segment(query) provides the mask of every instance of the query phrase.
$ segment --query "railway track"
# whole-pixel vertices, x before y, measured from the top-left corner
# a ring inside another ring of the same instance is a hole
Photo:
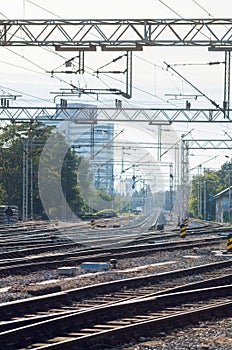
[[[157,240],[164,238],[167,239],[175,238],[178,234],[178,229],[174,229],[170,231],[161,232],[157,231],[152,231],[144,232],[143,226],[120,227],[116,229],[112,227],[103,228],[98,228],[95,230],[90,229],[89,225],[83,224],[75,224],[67,226],[63,226],[55,227],[48,223],[47,224],[43,223],[27,223],[8,226],[0,227],[0,251],[6,251],[14,249],[31,248],[35,247],[39,245],[58,243],[59,241],[69,243],[79,243],[80,245],[88,247],[101,246],[104,239],[106,245],[111,245],[115,244],[119,245],[119,241],[123,244],[131,244],[139,242],[147,241],[152,238],[156,237]],[[204,225],[204,226],[191,227],[187,229],[188,233],[195,234],[195,233],[206,234],[221,232],[222,228],[208,226]],[[226,227],[222,229],[226,232],[229,229]]]
[[[23,242],[17,234],[11,234],[8,238],[8,240],[6,236],[2,237],[0,236],[0,259],[4,258],[8,258],[10,255],[15,258],[39,253],[58,249],[63,246],[66,248],[71,248],[76,246],[94,249],[96,249],[95,243],[97,240],[98,244],[103,239],[108,241],[107,245],[112,246],[115,241],[114,233],[110,232],[108,235],[105,231],[103,238],[99,237],[99,233],[93,235],[92,231],[89,235],[86,231],[84,236],[89,237],[85,242],[79,243],[76,237],[75,241],[65,242],[66,241],[59,242],[59,239],[63,239],[58,235],[56,235],[56,231],[51,231],[51,234],[45,235],[41,235],[35,234],[31,231],[28,239],[28,235],[23,235]],[[163,234],[155,234],[147,233],[139,236],[137,235],[130,235],[125,237],[121,236],[116,238],[118,245],[137,245],[140,243],[148,243],[153,240],[159,241],[166,240],[171,238],[175,238],[178,236],[175,234],[165,234],[165,238]]]
[[[104,349],[104,347],[121,345],[131,339],[137,339],[142,336],[153,336],[158,332],[184,326],[195,323],[203,319],[205,320],[215,316],[231,314],[232,308],[231,294],[232,290],[232,285],[200,289],[134,299],[113,304],[100,306],[48,320],[0,333],[0,342],[5,350],[12,349],[18,350],[21,349],[79,349]]]
[[[0,332],[11,329],[20,327],[37,322],[82,310],[91,308],[105,304],[111,304],[139,297],[142,298],[151,295],[156,295],[193,289],[203,288],[228,284],[232,283],[232,276],[230,273],[232,261],[225,261],[216,263],[198,266],[187,269],[170,271],[158,274],[107,282],[100,284],[84,287],[32,298],[10,302],[0,304]],[[192,283],[188,283],[189,276],[194,276],[197,282]]]
[[[154,231],[143,232],[143,227],[121,227],[116,230],[111,228],[92,230],[86,225],[76,224],[57,228],[48,224],[40,223],[28,224],[19,224],[11,226],[5,226],[0,229],[0,253],[12,251],[12,255],[20,257],[28,255],[30,253],[37,254],[39,246],[41,251],[47,251],[56,249],[55,245],[62,244],[79,245],[87,248],[100,247],[104,244],[105,247],[128,245],[134,245],[145,242],[146,243],[153,239],[157,241],[164,239],[166,240],[175,239],[178,235],[177,229],[163,232]],[[208,226],[204,225],[204,227],[200,226],[194,227],[194,226],[188,229],[188,235],[209,234],[224,232],[229,228],[222,228]]]
[[[232,284],[230,272],[232,262],[231,264],[229,260],[204,266],[181,270],[111,282],[65,291],[44,296],[0,304],[0,344],[2,344],[1,339],[7,342],[8,333],[16,331],[20,328],[24,329],[66,317],[72,317],[78,313],[88,312],[92,310],[128,302],[134,298],[153,298],[165,293],[170,294],[188,289],[196,289],[228,284]],[[48,269],[71,264],[75,265],[85,261],[108,261],[112,258],[120,259],[147,256],[157,252],[184,249],[189,250],[196,247],[208,247],[216,245],[226,240],[220,235],[228,232],[220,229],[216,234],[212,235],[215,231],[210,228],[206,229],[197,229],[189,232],[188,236],[183,240],[172,241],[170,237],[176,237],[176,232],[155,232],[135,234],[131,233],[126,237],[117,242],[112,237],[113,246],[103,250],[94,244],[96,238],[100,240],[105,233],[93,232],[86,230],[87,236],[86,246],[74,241],[60,243],[54,242],[37,247],[31,246],[20,250],[16,249],[0,253],[0,275],[12,274],[25,273],[43,268]],[[68,342],[72,339],[71,349],[82,348],[82,344],[76,345],[77,339],[72,338],[68,332],[56,334],[52,334],[40,344],[33,338],[31,343],[22,344],[22,349],[36,348],[46,348],[52,346],[58,349],[67,349],[62,346],[60,340]],[[94,340],[92,332],[78,337],[78,339],[87,336],[91,344],[96,343],[96,348],[102,349],[101,341],[104,345],[104,339],[99,341]],[[196,276],[201,282],[187,283],[189,276]],[[5,349],[21,349],[16,343]],[[111,241],[112,232],[107,232],[105,239]],[[112,344],[118,343],[117,336],[113,335],[114,340]],[[88,349],[89,344],[85,342],[83,349]],[[102,338],[102,331],[95,336]],[[186,281],[182,282],[183,276],[186,276]],[[104,324],[102,329],[108,329]],[[92,344],[89,349],[95,349]],[[57,337],[61,338],[56,343]],[[111,335],[112,329],[109,329]]]
[[[79,265],[87,259],[91,262],[96,261],[106,262],[113,258],[116,259],[122,259],[136,257],[147,256],[147,255],[162,251],[170,251],[184,249],[189,249],[197,247],[208,247],[213,245],[217,245],[226,239],[223,237],[212,237],[208,238],[187,240],[183,242],[179,241],[173,241],[156,243],[134,245],[130,246],[106,248],[107,249],[81,249],[59,253],[53,253],[49,255],[31,256],[20,258],[11,259],[10,257],[12,253],[9,253],[9,258],[7,258],[7,254],[5,254],[4,259],[0,260],[0,275],[15,274],[23,274],[40,269],[47,269],[56,268],[62,266]]]

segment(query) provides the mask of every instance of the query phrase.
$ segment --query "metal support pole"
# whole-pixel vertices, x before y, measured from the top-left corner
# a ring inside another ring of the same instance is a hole
[[[25,147],[25,178],[25,221],[28,221],[28,180],[29,176],[28,171],[28,140],[26,140]]]
[[[206,220],[206,171],[204,167],[204,220]]]
[[[132,94],[132,51],[127,51],[126,57],[127,59],[126,65],[127,63],[126,74],[126,96],[127,98],[131,98]]]
[[[230,212],[231,202],[231,187],[230,189],[231,185],[231,171],[229,171],[229,196],[228,211],[228,219],[230,223],[231,216]]]
[[[79,74],[84,74],[84,51],[80,51],[79,54]]]
[[[28,219],[28,140],[26,140],[24,145],[24,142],[23,145],[23,209],[23,213],[22,218],[23,216],[23,221],[27,221]]]
[[[158,125],[158,151],[157,158],[160,163],[161,159],[161,141],[162,143],[161,137],[162,129],[162,125]]]
[[[188,142],[182,139],[181,146],[181,188],[182,196],[181,200],[182,202],[181,206],[182,218],[184,220],[188,218],[188,210],[189,190],[189,153]]]
[[[201,175],[202,177],[201,170],[201,165],[199,165],[198,168],[198,215],[199,219],[201,217],[202,219],[202,185],[201,183],[202,179]]]
[[[23,141],[22,146],[22,153],[23,151],[22,158],[22,220],[24,223],[25,219],[25,164],[26,160],[25,153],[25,146]]]
[[[94,136],[94,126],[95,125],[91,124],[90,129],[91,141],[90,139],[91,144],[90,151],[90,159],[93,160],[94,160],[95,155],[94,154],[95,145],[94,144],[95,141]]]
[[[174,178],[173,173],[173,166],[174,165],[170,164],[170,216],[171,216],[173,208],[173,176]]]
[[[34,204],[33,203],[33,141],[31,138],[30,143],[30,217],[32,220],[34,216],[33,209]]]
[[[223,103],[224,117],[228,119],[230,119],[229,111],[230,107],[230,64],[231,52],[228,50],[226,50],[225,53],[225,69],[224,88],[224,99]]]

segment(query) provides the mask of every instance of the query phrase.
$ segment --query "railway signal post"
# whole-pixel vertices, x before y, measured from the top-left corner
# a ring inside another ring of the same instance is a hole
[[[230,233],[227,238],[227,252],[232,252],[232,233]]]
[[[180,223],[180,237],[185,238],[186,234],[186,226],[183,222],[181,225]]]

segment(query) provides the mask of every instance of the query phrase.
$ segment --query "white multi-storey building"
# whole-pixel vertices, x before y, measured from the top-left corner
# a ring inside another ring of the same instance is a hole
[[[106,192],[109,194],[113,194],[114,190],[114,149],[113,144],[114,140],[114,125],[109,123],[105,124],[97,124],[97,116],[92,124],[84,123],[84,119],[86,116],[80,111],[78,118],[73,121],[56,122],[58,130],[62,132],[66,140],[75,151],[81,156],[88,160],[94,175],[94,184],[95,188]],[[93,105],[89,105],[77,103],[69,103],[65,108],[71,107],[68,112],[71,115],[73,108],[79,108],[94,107]],[[58,105],[56,106],[59,108],[62,106]],[[77,121],[80,120],[80,123]]]

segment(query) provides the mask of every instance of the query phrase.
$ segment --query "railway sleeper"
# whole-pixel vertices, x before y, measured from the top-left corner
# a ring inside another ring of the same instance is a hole
[[[185,293],[176,293],[152,298],[148,298],[144,300],[121,303],[108,307],[91,310],[91,312],[84,312],[70,316],[66,316],[43,322],[33,325],[35,326],[22,327],[18,329],[0,334],[0,342],[4,342],[4,350],[11,349],[8,345],[8,341],[9,339],[12,345],[13,340],[15,342],[14,349],[18,349],[18,346],[32,346],[40,340],[47,342],[53,339],[61,336],[68,337],[72,332],[85,333],[92,329],[101,322],[108,325],[112,322],[114,325],[121,324],[124,322],[128,325],[135,323],[141,322],[141,318],[144,314],[149,316],[153,312],[158,314],[160,318],[163,318],[162,313],[164,312],[166,317],[171,314],[165,308],[173,309],[174,305],[184,304],[187,300],[192,302],[199,299],[199,293],[201,300],[207,300],[213,297],[224,297],[231,293],[232,286],[225,286],[222,288],[213,288],[196,291],[192,291]],[[146,317],[142,319],[146,322]]]
[[[85,304],[79,303],[74,302],[76,295],[72,292],[70,296],[69,293],[61,292],[63,293],[57,293],[56,295],[44,298],[32,298],[22,301],[16,302],[10,303],[6,303],[1,305],[1,317],[2,321],[8,321],[14,319],[18,319],[22,315],[25,317],[30,317],[37,316],[39,311],[48,311],[57,306],[59,309],[57,310],[63,311],[82,310],[90,306],[95,306],[88,300]],[[218,280],[213,279],[213,284],[209,282],[209,286],[212,285],[229,284],[231,281],[231,275],[225,275],[223,278],[223,283],[220,277],[216,279]],[[102,303],[108,302],[107,297],[110,301],[118,299],[112,294],[106,294],[108,295],[96,297],[103,302]],[[189,285],[190,289],[201,288],[205,286],[205,281],[194,283]],[[181,286],[174,289],[180,291],[186,289],[186,286]],[[154,287],[149,286],[148,290],[154,292]],[[170,288],[169,293],[173,292],[173,289],[174,288]],[[128,292],[127,288],[124,288],[125,291]],[[123,291],[120,295],[124,296]],[[91,290],[93,288],[88,288]]]

